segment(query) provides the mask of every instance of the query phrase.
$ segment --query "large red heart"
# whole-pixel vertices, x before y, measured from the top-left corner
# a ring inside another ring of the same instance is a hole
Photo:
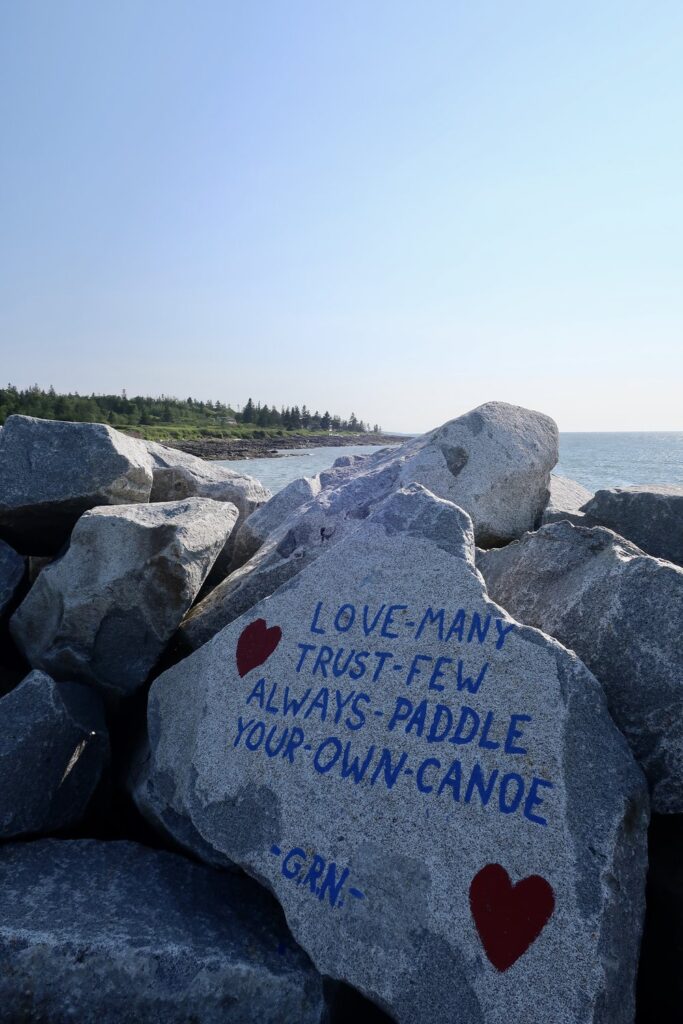
[[[252,669],[264,663],[271,655],[277,647],[282,637],[282,630],[278,625],[268,628],[265,620],[260,618],[248,625],[241,633],[236,648],[236,661],[239,674],[241,678]]]
[[[471,882],[469,895],[472,914],[487,957],[496,969],[503,972],[510,968],[537,938],[552,914],[555,904],[553,889],[545,879],[537,875],[527,877],[513,886],[506,870],[500,864],[489,864],[480,870]]]

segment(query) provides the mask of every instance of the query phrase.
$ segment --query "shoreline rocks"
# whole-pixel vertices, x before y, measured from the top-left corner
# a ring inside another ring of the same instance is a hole
[[[272,498],[272,493],[253,477],[238,473],[226,467],[213,465],[190,454],[152,442],[144,442],[153,460],[153,483],[150,502],[163,502],[198,496],[231,503],[238,509],[238,518],[235,527],[215,561],[208,580],[209,586],[214,586],[225,578],[234,565],[233,548],[235,537],[240,527],[257,510]]]
[[[557,460],[558,429],[550,417],[503,403],[491,402],[395,449],[377,453],[350,467],[338,467],[335,473],[339,484],[327,488],[296,511],[268,536],[253,556],[193,608],[180,627],[183,640],[195,650],[221,629],[357,529],[374,508],[391,493],[414,482],[423,485],[438,496],[455,502],[471,516],[478,545],[503,543],[538,525],[547,499],[550,470]],[[267,504],[261,515],[268,516]]]
[[[303,477],[295,480],[282,489],[244,521],[236,532],[231,567],[233,571],[240,567],[254,555],[272,533],[276,531],[281,523],[320,493],[321,485],[319,478],[309,478]]]
[[[2,1019],[37,1024],[75,1019],[81,1024],[117,1024],[129,1020],[141,1024],[215,1024],[226,1020],[239,1024],[321,1024],[324,1006],[321,982],[304,953],[291,941],[275,903],[255,883],[196,865],[176,855],[124,842],[43,840],[27,844],[11,844],[0,847],[0,1002]]]
[[[364,445],[370,445],[382,448],[399,444],[405,441],[406,435],[383,434],[379,435],[351,434],[329,434],[314,436],[292,432],[285,432],[280,436],[273,436],[245,438],[226,438],[210,437],[192,440],[166,440],[160,443],[169,448],[181,451],[208,461],[254,459],[280,457],[283,451],[300,448],[304,449]]]
[[[77,519],[86,511],[97,506],[149,502],[152,485],[152,461],[145,448],[136,441],[103,424],[39,420],[32,417],[13,415],[8,418],[0,435],[0,536],[24,555],[54,555],[66,541]]]
[[[10,418],[0,433],[0,696],[0,756],[5,784],[0,799],[0,1018],[38,1023],[134,1020],[186,1024],[381,1021],[405,1024],[571,1024],[635,1024],[633,992],[645,895],[647,784],[634,752],[648,773],[654,808],[646,940],[640,963],[637,1021],[677,1022],[683,1009],[675,965],[683,929],[677,859],[683,830],[682,569],[643,550],[678,557],[680,488],[639,488],[591,494],[551,472],[557,456],[556,424],[542,414],[493,401],[425,435],[361,456],[346,454],[312,480],[299,479],[273,497],[257,480],[171,448],[125,436],[102,425]],[[630,540],[595,525],[600,515],[614,523]]]
[[[649,555],[683,565],[683,487],[655,485],[598,490],[593,497],[582,505],[582,511],[591,525],[600,525],[611,529],[636,545]]]
[[[56,682],[43,672],[33,671],[14,689],[0,699],[0,766],[2,778],[0,793],[0,835],[3,839],[52,832],[78,823],[84,814],[109,758],[109,743],[101,699],[93,690],[73,682]]]
[[[132,693],[144,683],[200,589],[235,525],[238,513],[233,504],[195,497],[176,502],[95,508],[84,514],[74,528],[66,554],[45,567],[9,623],[12,635],[32,666],[58,677],[85,682],[120,695]]]
[[[238,473],[226,467],[214,465],[192,455],[152,442],[143,442],[153,461],[153,483],[150,498],[151,503],[180,500],[191,497],[203,497],[232,503],[237,507],[241,522],[272,497],[272,493],[253,477]]]
[[[542,516],[541,525],[566,519],[580,526],[584,516],[581,507],[592,498],[591,492],[576,481],[551,473],[550,482],[550,497]]]
[[[507,547],[479,553],[477,563],[492,597],[517,619],[542,630],[575,651],[604,687],[612,716],[628,740],[650,782],[654,812],[682,813],[683,809],[683,649],[679,640],[683,632],[683,569],[644,554],[638,547],[607,529],[578,527],[564,521],[543,527]]]
[[[475,569],[472,521],[461,509],[415,483],[392,494],[334,548],[153,683],[147,704],[151,758],[134,794],[148,817],[173,833],[182,821],[209,845],[267,884],[283,906],[292,932],[323,974],[348,982],[382,1006],[400,1024],[452,1024],[455,1006],[461,1024],[501,1024],[512,1019],[531,1024],[631,1024],[645,873],[648,802],[644,777],[608,714],[602,689],[576,656],[539,632],[517,624],[487,598],[482,578]]]

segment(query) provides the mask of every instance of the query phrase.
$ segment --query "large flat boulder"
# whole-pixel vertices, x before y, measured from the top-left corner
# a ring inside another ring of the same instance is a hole
[[[142,444],[103,424],[43,420],[14,414],[8,418],[0,436],[0,536],[26,555],[51,555],[66,542],[75,523],[82,513],[96,506],[126,504],[149,501],[152,485],[152,459]]]
[[[91,683],[118,694],[131,694],[143,683],[193,601],[237,520],[235,505],[204,498],[191,498],[180,501],[154,504],[96,508],[83,515],[74,529],[67,552],[42,570],[36,582],[10,621],[11,632],[32,666],[56,676]]]
[[[599,490],[582,505],[582,510],[591,521],[591,525],[601,525],[609,528],[635,544],[650,555],[683,565],[683,486],[648,485]]]
[[[195,607],[181,628],[188,645],[197,647],[355,530],[372,509],[394,491],[415,481],[439,496],[455,502],[471,516],[478,545],[485,546],[510,540],[537,525],[548,499],[549,471],[558,459],[558,435],[555,423],[546,415],[493,401],[425,435],[411,439],[398,447],[381,450],[349,468],[339,467],[339,485],[325,487],[318,496],[300,508],[264,541],[258,551]]]
[[[683,812],[683,569],[645,555],[639,548],[607,529],[576,527],[565,521],[544,527],[503,549],[481,553],[477,564],[485,578],[491,596],[519,620],[542,629],[576,652],[604,686],[612,716],[627,738],[650,783],[654,810],[664,813]]]
[[[645,779],[609,715],[603,691],[577,656],[536,630],[519,625],[489,599],[474,562],[473,530],[466,513],[414,484],[393,494],[335,548],[153,683],[148,704],[150,755],[145,773],[135,781],[135,798],[148,816],[190,843],[192,831],[207,845],[264,882],[280,900],[293,933],[323,974],[349,982],[403,1024],[581,1024],[632,1023],[634,982],[643,909],[648,805]]]
[[[100,697],[91,688],[71,682],[56,682],[43,672],[33,671],[14,689],[0,700],[0,836],[4,839],[25,835],[49,833],[78,823],[84,814],[109,756],[109,741]]]
[[[26,559],[18,554],[11,546],[0,540],[0,618],[11,605],[26,573]]]
[[[571,479],[552,473],[550,477],[550,496],[542,517],[542,524],[560,521],[566,519],[582,526],[583,514],[580,510],[582,506],[592,498],[592,493],[581,484]]]
[[[43,840],[0,847],[0,1016],[3,1020],[39,1024],[77,1021],[81,1024],[160,1024],[319,1024],[323,1010],[322,984],[307,958],[293,942],[273,901],[255,883],[196,865],[179,856],[125,842]]]

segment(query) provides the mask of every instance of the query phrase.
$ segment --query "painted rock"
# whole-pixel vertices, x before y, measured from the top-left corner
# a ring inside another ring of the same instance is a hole
[[[270,888],[283,906],[290,928],[322,973],[355,986],[403,1024],[546,1024],[625,1023],[633,1020],[633,994],[644,899],[648,802],[644,777],[608,713],[602,689],[576,656],[536,630],[519,625],[489,599],[475,566],[472,524],[465,512],[416,484],[395,492],[336,548],[153,683],[148,703],[149,758],[132,784],[139,808],[162,829],[203,853],[210,848],[238,864]]]

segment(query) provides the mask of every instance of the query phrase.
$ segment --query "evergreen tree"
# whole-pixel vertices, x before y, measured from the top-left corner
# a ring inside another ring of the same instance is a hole
[[[48,419],[109,423],[118,427],[135,426],[170,428],[176,426],[199,427],[207,434],[216,429],[221,430],[233,419],[246,425],[252,424],[261,428],[328,430],[365,429],[365,424],[356,420],[354,413],[348,422],[326,411],[322,417],[317,409],[313,414],[307,405],[278,408],[259,403],[255,406],[251,397],[243,409],[236,411],[221,401],[188,399],[182,400],[167,395],[129,397],[124,389],[120,394],[80,396],[77,392],[58,394],[52,385],[45,392],[36,383],[21,391],[10,382],[5,388],[0,388],[0,424],[4,423],[8,416],[18,413]]]

